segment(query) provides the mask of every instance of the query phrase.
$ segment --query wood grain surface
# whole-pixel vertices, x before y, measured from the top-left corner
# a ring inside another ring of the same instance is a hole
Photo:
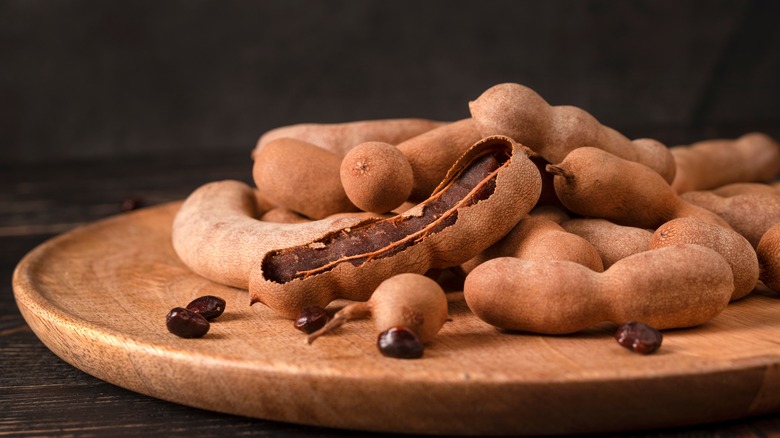
[[[82,226],[42,244],[20,262],[14,276],[14,291],[21,314],[44,344],[67,362],[92,375],[122,387],[165,400],[215,411],[300,424],[370,431],[452,434],[562,434],[621,431],[696,424],[763,414],[780,409],[780,319],[780,302],[774,294],[759,290],[737,302],[710,323],[697,329],[666,331],[663,348],[655,355],[643,356],[628,352],[611,339],[614,326],[606,324],[572,336],[542,336],[502,333],[476,319],[460,301],[451,305],[452,318],[419,361],[387,359],[377,352],[371,322],[357,321],[307,346],[301,333],[260,305],[250,307],[245,291],[220,286],[198,277],[181,264],[170,246],[170,223],[178,203],[169,203]],[[167,311],[205,293],[219,295],[227,300],[227,309],[203,339],[179,339],[166,331],[164,321]]]

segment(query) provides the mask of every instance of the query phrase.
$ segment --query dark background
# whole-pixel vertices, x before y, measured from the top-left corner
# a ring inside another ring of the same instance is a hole
[[[514,1],[236,0],[101,1],[69,0],[0,0],[0,436],[96,436],[345,436],[348,432],[239,417],[194,409],[135,393],[99,380],[62,361],[38,340],[15,306],[11,277],[15,266],[26,253],[60,233],[118,214],[129,199],[149,206],[182,199],[204,182],[232,178],[251,182],[251,149],[264,131],[284,124],[406,117],[452,120],[468,116],[467,102],[495,83],[510,81],[531,86],[552,104],[575,104],[630,137],[651,136],[671,145],[758,130],[780,137],[780,1],[718,0],[687,1],[579,0]],[[775,436],[780,430],[780,413],[763,417],[656,431],[639,431],[618,435],[622,438],[685,438],[707,436]]]
[[[260,134],[276,126],[304,122],[331,122],[394,117],[422,117],[448,121],[468,116],[467,102],[495,83],[516,82],[532,87],[550,103],[577,105],[630,137],[652,136],[670,145],[716,136],[735,136],[754,129],[780,135],[780,2],[770,0],[644,1],[567,0],[537,1],[347,1],[343,0],[229,1],[187,0],[161,1],[1,0],[0,11],[0,164],[132,157],[155,153],[188,154],[250,151]]]

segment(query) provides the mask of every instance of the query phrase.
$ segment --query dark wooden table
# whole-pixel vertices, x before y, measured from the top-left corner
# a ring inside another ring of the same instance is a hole
[[[178,405],[131,392],[95,378],[64,362],[46,348],[25,323],[15,304],[11,283],[13,269],[24,254],[51,237],[80,225],[120,213],[125,200],[134,200],[148,206],[183,198],[202,183],[220,179],[236,179],[251,182],[251,161],[247,152],[241,154],[158,157],[135,160],[13,166],[0,165],[0,328],[0,436],[171,435],[213,436],[247,435],[338,436],[367,434],[356,432],[310,427],[221,414]],[[627,437],[767,436],[780,434],[780,413],[774,415],[666,430],[632,432],[612,435]]]

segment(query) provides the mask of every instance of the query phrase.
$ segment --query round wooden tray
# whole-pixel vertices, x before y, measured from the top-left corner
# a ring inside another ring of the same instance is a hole
[[[375,347],[376,334],[370,321],[355,321],[307,346],[303,334],[259,304],[250,307],[247,292],[214,284],[190,272],[179,260],[170,245],[171,220],[179,204],[173,203],[125,214],[85,226],[51,239],[28,254],[17,266],[13,282],[16,301],[26,321],[47,347],[77,368],[119,386],[165,400],[221,412],[305,424],[370,431],[436,434],[554,434],[621,431],[702,423],[765,413],[780,409],[780,301],[773,293],[760,290],[729,306],[718,318],[699,328],[666,332],[663,346],[655,355],[641,356],[619,346],[611,336],[615,326],[606,324],[572,336],[543,336],[502,333],[474,317],[462,302],[451,303],[451,319],[418,361],[383,358]],[[227,300],[226,312],[212,323],[211,331],[202,339],[181,339],[166,331],[165,315],[172,308],[204,294],[220,295]]]

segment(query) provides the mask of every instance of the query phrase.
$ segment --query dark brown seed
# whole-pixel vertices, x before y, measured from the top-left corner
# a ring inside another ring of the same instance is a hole
[[[210,324],[206,318],[199,314],[181,307],[176,307],[169,312],[166,319],[166,324],[169,331],[173,334],[183,338],[196,338],[203,337],[209,330]]]
[[[294,323],[295,328],[308,334],[318,330],[324,326],[329,319],[329,315],[323,308],[315,306],[307,307],[300,311]]]
[[[403,359],[412,359],[422,357],[424,350],[423,346],[418,337],[412,331],[405,327],[401,326],[396,326],[385,331],[379,334],[377,342],[377,346],[379,350],[384,356]]]
[[[135,210],[144,207],[144,201],[139,197],[128,197],[123,200],[120,206],[120,212],[127,212]]]
[[[208,320],[211,320],[219,316],[224,312],[226,303],[224,299],[214,296],[208,295],[197,298],[188,304],[186,308],[187,309],[193,312],[198,313]]]
[[[642,354],[649,354],[653,353],[660,348],[663,337],[660,331],[643,323],[631,321],[623,324],[619,326],[615,334],[615,338],[620,345],[632,351]]]

